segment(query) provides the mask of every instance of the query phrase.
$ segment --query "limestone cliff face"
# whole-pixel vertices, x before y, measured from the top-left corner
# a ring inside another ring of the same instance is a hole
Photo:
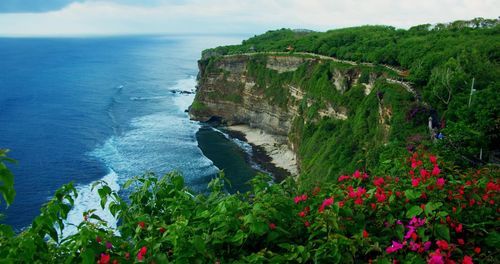
[[[222,122],[230,125],[235,124],[245,124],[262,129],[267,132],[278,135],[286,136],[290,130],[293,119],[297,114],[296,107],[281,107],[270,102],[266,97],[263,90],[258,88],[255,81],[249,77],[247,68],[249,56],[231,56],[216,61],[209,66],[205,60],[201,60],[199,63],[200,72],[198,78],[199,82],[195,102],[189,112],[192,119],[203,121],[208,121],[211,119],[218,119]],[[267,67],[280,72],[293,71],[305,60],[296,58],[288,59],[274,57],[268,61]]]

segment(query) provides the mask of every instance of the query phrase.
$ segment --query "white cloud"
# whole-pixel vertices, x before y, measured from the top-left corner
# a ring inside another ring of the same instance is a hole
[[[478,17],[497,18],[500,8],[496,0],[445,0],[441,1],[427,0],[411,1],[405,0],[287,0],[205,0],[167,1],[157,0],[145,5],[130,5],[111,0],[88,0],[81,3],[74,3],[61,10],[44,13],[0,14],[0,35],[74,35],[117,34],[176,33],[260,33],[266,30],[286,27],[325,30],[333,28],[370,24],[384,24],[399,27],[407,27],[418,24],[443,22]]]

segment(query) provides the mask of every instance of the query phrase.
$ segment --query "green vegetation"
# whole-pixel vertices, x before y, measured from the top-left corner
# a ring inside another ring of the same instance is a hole
[[[416,118],[424,123],[423,115],[433,116],[433,123],[444,135],[444,139],[437,143],[434,151],[463,166],[482,165],[491,160],[496,160],[495,154],[499,152],[500,140],[499,134],[500,124],[499,84],[500,74],[499,62],[500,58],[500,24],[498,19],[489,19],[478,18],[468,21],[456,21],[448,24],[420,25],[405,30],[387,26],[366,26],[340,29],[323,32],[298,32],[288,29],[275,30],[246,40],[240,45],[226,46],[204,51],[204,58],[219,58],[223,55],[257,52],[286,52],[293,47],[291,54],[304,52],[330,56],[345,60],[374,63],[376,65],[386,64],[404,70],[401,77],[413,84],[427,106],[415,105],[408,115],[409,122]],[[331,62],[320,66],[304,66],[297,70],[292,78],[294,83],[307,90],[309,98],[325,100],[335,106],[344,106],[348,103],[359,104],[359,100],[343,99],[336,94],[329,81],[334,68],[342,70],[354,66]],[[385,69],[385,74],[395,75],[383,67],[369,67],[361,64],[356,71],[362,71],[358,83],[366,83],[369,79],[369,74],[379,68]],[[258,82],[264,82],[268,85],[272,82],[283,83],[282,75],[258,72],[255,76]],[[281,85],[274,85],[273,93],[281,95],[284,93]],[[350,116],[354,115],[352,104],[348,109]],[[399,129],[392,128],[390,133],[400,133]],[[353,152],[345,151],[342,156],[347,156]],[[287,102],[282,98],[279,104],[283,105]],[[408,126],[394,121],[391,123]],[[279,97],[274,94],[272,101]],[[321,108],[324,102],[318,102]],[[474,83],[473,91],[471,96],[471,88]],[[352,147],[355,153],[357,147]],[[402,109],[399,113],[402,118]]]
[[[245,41],[242,45],[221,47],[205,51],[200,65],[204,71],[203,79],[211,74],[222,75],[225,88],[208,96],[240,104],[243,86],[237,84],[220,65],[224,55],[260,51],[285,51],[289,45],[299,52],[311,52],[355,61],[375,63],[354,65],[328,60],[309,60],[295,71],[282,73],[266,68],[267,56],[248,56],[247,76],[270,102],[285,109],[292,102],[297,103],[299,115],[294,121],[289,138],[298,148],[303,174],[297,182],[290,178],[278,184],[270,184],[270,176],[259,175],[251,181],[252,189],[245,193],[228,194],[223,188],[228,183],[222,175],[209,184],[210,193],[195,195],[187,188],[181,175],[173,173],[160,177],[149,173],[126,181],[123,189],[130,195],[125,199],[102,182],[96,183],[102,207],[119,219],[118,234],[92,210],[85,212],[75,235],[61,237],[66,218],[78,194],[72,184],[64,185],[43,208],[30,227],[18,235],[7,225],[0,224],[0,263],[343,263],[498,263],[500,243],[500,170],[495,166],[482,166],[478,156],[482,150],[484,160],[494,158],[492,153],[498,150],[499,106],[499,26],[497,20],[476,19],[432,26],[423,25],[404,30],[381,26],[368,26],[328,31],[324,33],[295,32],[291,30],[272,31]],[[7,206],[14,201],[13,176],[5,163],[15,162],[6,156],[7,150],[0,150],[0,192]],[[416,98],[399,84],[390,83],[386,77],[395,77],[395,72],[377,64],[382,63],[408,69],[410,74],[403,79],[413,82],[422,98]],[[446,136],[433,142],[427,128],[428,117],[447,120],[440,131]],[[289,90],[291,86],[300,87],[305,95],[302,99],[291,98]],[[345,112],[347,119],[320,115],[330,108],[338,112]],[[207,106],[196,100],[190,108],[197,111],[207,110]],[[373,85],[371,93],[365,95],[365,84]],[[473,79],[475,91],[470,97]],[[429,154],[428,150],[436,151],[438,155]]]
[[[500,242],[499,223],[500,184],[498,168],[467,171],[458,171],[449,167],[434,155],[413,153],[409,158],[401,157],[396,163],[397,177],[387,176],[379,177],[356,171],[351,175],[341,175],[335,184],[323,184],[309,187],[298,185],[290,178],[279,184],[269,185],[269,176],[259,175],[251,181],[252,191],[230,195],[224,191],[224,177],[216,178],[209,184],[210,194],[194,195],[185,187],[183,177],[175,173],[159,177],[148,173],[125,182],[123,189],[130,189],[128,203],[103,182],[95,183],[103,206],[119,219],[118,235],[92,210],[85,212],[75,234],[64,238],[60,237],[65,218],[77,195],[73,185],[67,185],[57,191],[55,197],[41,209],[41,213],[25,231],[16,236],[8,226],[0,225],[0,263],[253,263],[395,263],[498,263]]]

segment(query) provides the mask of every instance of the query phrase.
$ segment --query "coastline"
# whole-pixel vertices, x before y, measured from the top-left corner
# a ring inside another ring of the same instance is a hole
[[[286,176],[290,175],[294,178],[298,173],[298,167],[295,155],[291,149],[277,136],[267,133],[260,129],[251,127],[247,125],[233,125],[225,127],[231,132],[231,136],[244,140],[252,146],[254,151],[253,155],[254,161],[264,167],[264,169],[272,173],[277,181],[283,180]]]

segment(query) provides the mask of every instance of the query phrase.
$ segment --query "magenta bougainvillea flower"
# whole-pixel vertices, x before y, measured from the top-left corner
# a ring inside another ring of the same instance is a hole
[[[395,252],[403,248],[403,244],[396,241],[392,241],[392,245],[387,248],[386,247],[386,252],[390,254]]]

